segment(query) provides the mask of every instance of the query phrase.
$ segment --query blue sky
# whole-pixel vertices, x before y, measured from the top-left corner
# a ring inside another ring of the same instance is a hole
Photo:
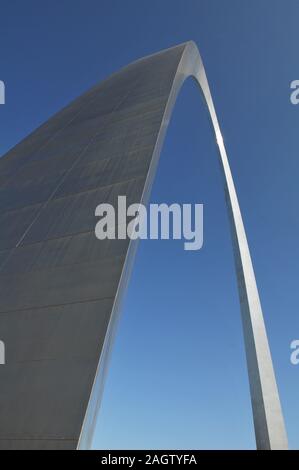
[[[295,0],[139,0],[15,1],[1,0],[0,48],[1,56],[0,79],[6,83],[6,105],[0,107],[0,154],[4,153],[55,112],[93,85],[134,59],[190,39],[198,44],[204,61],[225,141],[239,197],[252,254],[291,447],[299,449],[299,367],[290,364],[290,341],[299,338],[298,240],[299,228],[298,212],[299,178],[298,147],[299,107],[290,104],[290,82],[299,78],[298,46],[299,34],[299,3]],[[185,252],[181,241],[143,241],[140,245],[117,336],[94,444],[95,448],[254,448],[255,444],[239,308],[230,237],[225,209],[216,149],[207,114],[194,83],[190,79],[182,88],[168,132],[151,198],[151,202],[196,202],[204,204],[204,248],[197,252]]]

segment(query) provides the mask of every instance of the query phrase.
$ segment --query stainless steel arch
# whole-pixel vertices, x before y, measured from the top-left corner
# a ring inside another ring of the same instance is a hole
[[[179,89],[187,77],[192,76],[197,80],[207,104],[219,149],[236,262],[257,446],[262,449],[287,448],[287,440],[255,278],[235,189],[203,65],[196,44],[189,42],[136,61],[115,73],[64,108],[6,154],[0,161],[0,337],[6,345],[6,364],[0,367],[0,449],[82,449],[90,447],[122,297],[125,290],[137,245],[126,240],[107,240],[99,242],[94,235],[96,206],[102,202],[114,202],[118,195],[126,195],[129,203],[145,203],[148,197],[166,130]]]
[[[220,163],[223,176],[227,207],[231,228],[241,309],[249,379],[257,449],[287,449],[287,439],[284,422],[266,331],[254,272],[241,213],[231,171],[205,71],[200,54],[195,43],[191,41],[181,46],[181,56],[173,79],[156,142],[141,201],[146,204],[150,190],[163,141],[177,96],[186,78],[192,76],[198,84],[204,97],[212,123],[219,151]],[[120,306],[121,295],[127,283],[136,246],[136,242],[131,242],[128,252],[105,341],[80,437],[78,449],[90,449],[97,415],[99,410],[105,375]],[[150,60],[151,56],[140,60],[146,68],[146,61]],[[162,52],[167,55],[167,50]]]

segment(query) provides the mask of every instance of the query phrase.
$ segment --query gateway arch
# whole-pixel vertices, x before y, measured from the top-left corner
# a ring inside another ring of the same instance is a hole
[[[287,441],[282,412],[253,268],[235,188],[204,68],[196,45],[191,41],[136,61],[111,76],[63,109],[7,153],[0,161],[0,338],[6,345],[6,364],[0,367],[0,449],[85,449],[90,448],[122,296],[125,291],[137,244],[126,240],[97,240],[94,233],[96,206],[102,202],[115,202],[118,195],[126,195],[129,203],[147,202],[165,134],[177,95],[185,79],[191,75],[197,81],[209,111],[217,142],[232,236],[239,291],[257,449],[287,449]]]

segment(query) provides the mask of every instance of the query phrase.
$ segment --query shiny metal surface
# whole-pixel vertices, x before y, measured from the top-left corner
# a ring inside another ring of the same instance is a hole
[[[172,85],[159,131],[141,202],[146,203],[149,195],[163,141],[176,99],[178,93],[186,78],[192,76],[197,82],[204,97],[214,129],[217,144],[219,149],[220,163],[224,179],[224,184],[228,213],[230,219],[242,315],[249,378],[254,419],[257,449],[287,449],[287,438],[267,337],[254,273],[240,209],[228,160],[222,136],[203,64],[198,50],[194,42],[190,41],[184,45],[181,57]],[[122,282],[126,283],[126,275],[121,280],[100,361],[79,442],[79,449],[90,448],[103,390],[105,374],[115,327],[113,322],[119,311],[118,296],[122,296]],[[125,263],[130,264],[134,255],[129,252]],[[146,62],[147,58],[141,60]]]
[[[0,448],[51,449],[90,448],[123,294],[127,285],[137,245],[123,240],[98,241],[94,234],[94,209],[100,202],[114,202],[119,194],[128,196],[128,203],[147,202],[164,138],[177,94],[185,79],[191,75],[197,80],[208,107],[218,144],[236,262],[257,445],[261,449],[287,448],[286,435],[260,303],[244,228],[232,177],[204,69],[197,48],[192,41],[137,61],[122,69],[66,107],[0,159],[0,338],[5,341],[7,363],[0,370]]]

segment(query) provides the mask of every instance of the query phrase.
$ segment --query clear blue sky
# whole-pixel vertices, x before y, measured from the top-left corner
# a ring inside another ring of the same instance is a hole
[[[298,144],[299,106],[290,105],[289,82],[299,78],[299,2],[295,0],[142,0],[13,1],[1,0],[0,48],[1,56],[0,78],[7,84],[6,106],[0,106],[0,155],[6,151],[72,99],[128,62],[152,52],[192,39],[198,44],[204,60],[238,192],[254,263],[291,447],[299,449],[299,366],[290,365],[290,341],[299,338],[298,238],[299,232],[298,208],[299,182]],[[204,204],[204,248],[198,252],[185,252],[180,241],[143,241],[140,246],[115,345],[94,447],[102,448],[254,448],[254,437],[238,300],[230,239],[215,145],[206,112],[194,83],[187,81],[179,97],[164,147],[152,197],[155,202],[198,202]]]

